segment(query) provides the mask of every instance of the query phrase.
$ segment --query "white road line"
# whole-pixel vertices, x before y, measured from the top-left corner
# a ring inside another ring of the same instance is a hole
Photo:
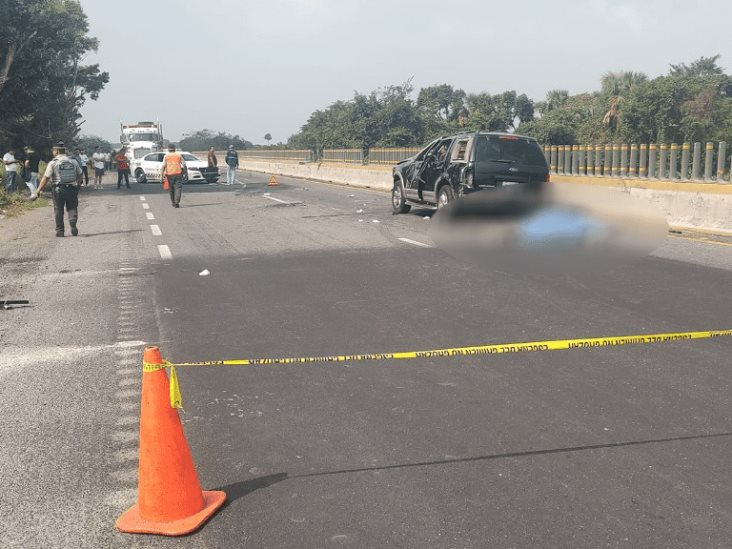
[[[151,212],[146,212],[146,216],[148,220],[155,220],[154,214]]]
[[[149,203],[143,203],[142,205],[143,209],[148,210],[150,207]]]
[[[432,246],[421,242],[402,237],[397,239],[405,243],[406,243],[420,247],[427,248],[432,248]]]
[[[288,204],[289,204],[289,202],[273,197],[266,194],[265,193],[264,198],[279,202],[279,203]]]
[[[142,201],[146,201],[146,197],[141,195],[140,197],[139,195],[139,199]]]
[[[172,259],[172,254],[168,246],[166,245],[159,245],[157,246],[159,254],[162,259]]]
[[[162,236],[162,233],[158,225],[154,224],[152,225],[150,225],[150,227],[151,231],[154,236]]]

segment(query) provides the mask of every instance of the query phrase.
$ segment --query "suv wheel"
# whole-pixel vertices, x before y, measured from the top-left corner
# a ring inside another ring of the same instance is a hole
[[[405,213],[410,212],[411,206],[406,204],[406,198],[403,185],[402,186],[401,182],[395,181],[392,191],[392,205],[394,214]]]
[[[143,184],[147,183],[147,180],[145,172],[140,168],[138,168],[135,173],[135,178],[138,184]]]
[[[437,203],[437,209],[443,208],[453,200],[454,196],[452,189],[449,184],[444,184],[440,189],[438,194]]]

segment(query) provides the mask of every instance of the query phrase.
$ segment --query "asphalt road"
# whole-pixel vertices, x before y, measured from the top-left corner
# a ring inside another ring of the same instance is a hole
[[[2,547],[249,547],[578,548],[590,547],[727,548],[732,537],[732,444],[730,339],[487,357],[287,366],[180,369],[185,430],[204,488],[226,490],[230,501],[199,533],[178,540],[116,534],[113,520],[135,500],[141,349],[146,342],[158,344],[169,361],[184,361],[419,350],[472,344],[731,328],[732,246],[671,236],[651,257],[599,272],[561,276],[505,272],[463,263],[433,245],[426,228],[434,222],[424,210],[392,217],[388,194],[280,177],[280,187],[267,188],[268,175],[241,172],[237,186],[186,186],[181,209],[174,209],[157,185],[83,192],[79,238],[54,239],[51,209],[36,210],[18,220],[0,220],[0,299],[30,298],[32,306],[0,312],[0,538]]]

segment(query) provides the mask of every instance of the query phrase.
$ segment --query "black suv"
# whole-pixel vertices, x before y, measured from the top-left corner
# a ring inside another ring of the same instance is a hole
[[[525,190],[540,191],[549,180],[549,169],[542,150],[535,139],[512,134],[489,132],[472,132],[436,139],[415,156],[401,162],[393,168],[392,206],[395,213],[407,213],[412,205],[439,209],[457,197],[478,190],[519,185]]]

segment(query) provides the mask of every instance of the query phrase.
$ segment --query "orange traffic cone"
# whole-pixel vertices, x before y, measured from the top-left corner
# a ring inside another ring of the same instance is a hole
[[[272,175],[269,181],[268,186],[279,186],[279,184],[275,176],[276,175]]]
[[[140,432],[138,480],[138,502],[117,519],[116,528],[123,532],[177,536],[189,534],[201,527],[225,502],[226,494],[222,491],[202,491],[177,410],[171,407],[168,377],[158,347],[147,347],[144,353],[144,363],[152,365],[161,364],[161,369],[145,368],[143,375]]]

